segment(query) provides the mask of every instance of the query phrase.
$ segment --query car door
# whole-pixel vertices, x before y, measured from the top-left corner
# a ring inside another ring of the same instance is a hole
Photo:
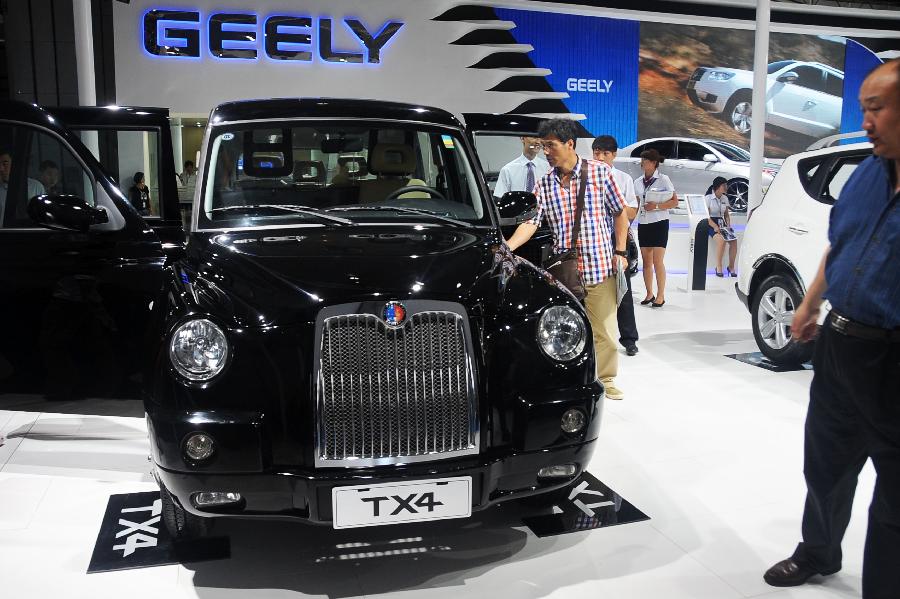
[[[143,215],[144,221],[158,235],[169,258],[174,259],[181,256],[185,241],[184,218],[179,205],[177,178],[167,109],[144,107],[118,107],[55,107],[49,110],[62,121],[69,130],[77,133],[83,142],[99,161],[104,169],[116,182],[123,195],[128,198],[137,172],[143,173],[150,196],[150,214]]]
[[[828,242],[827,236],[830,211],[835,202],[839,201],[841,190],[858,165],[871,154],[870,150],[855,150],[826,156],[818,164],[814,161],[800,163],[801,180],[807,172],[806,185],[807,194],[797,198],[785,213],[784,219],[785,231],[782,238],[785,255],[794,265],[804,281],[808,284],[812,281],[817,271],[821,257]]]
[[[712,149],[698,142],[679,140],[676,149],[676,159],[672,162],[673,166],[668,168],[667,171],[677,191],[682,194],[705,194],[713,179],[719,174],[716,168],[719,162],[708,162],[703,159],[708,154],[716,155]],[[664,163],[667,167],[670,161]]]
[[[146,363],[144,355],[150,337],[149,330],[162,296],[164,255],[161,242],[134,211],[130,210],[108,176],[76,136],[58,125],[58,121],[38,107],[12,102],[0,104],[0,144],[11,157],[11,173],[4,191],[0,239],[0,331],[0,405],[11,398],[21,401],[22,394],[61,399],[100,395],[135,396],[136,375]],[[105,220],[82,230],[55,225],[54,230],[40,225],[32,218],[36,207],[76,197],[92,212],[102,213]],[[56,168],[55,180],[46,176],[50,165]]]
[[[773,124],[807,136],[821,137],[832,132],[832,127],[827,123],[822,122],[823,112],[830,102],[825,90],[826,83],[824,71],[816,66],[808,65],[795,65],[786,72],[778,76],[770,92],[771,99],[771,116],[768,120]],[[790,72],[796,73],[798,77],[795,81],[780,81]]]
[[[509,162],[519,157],[522,153],[521,137],[536,137],[542,119],[520,115],[503,115],[470,113],[464,115],[468,133],[475,149],[489,188],[492,193],[501,168]],[[552,250],[553,233],[544,221],[528,242],[515,252],[535,264],[540,265]],[[501,227],[504,237],[509,238],[527,215],[514,219],[501,219]],[[536,173],[537,179],[550,168],[543,156],[543,152],[539,151],[534,163],[541,165]]]

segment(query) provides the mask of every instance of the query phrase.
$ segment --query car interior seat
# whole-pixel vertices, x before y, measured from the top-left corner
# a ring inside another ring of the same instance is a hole
[[[360,193],[359,198],[360,203],[375,202],[383,200],[393,192],[409,185],[425,185],[425,181],[411,176],[416,171],[416,161],[412,147],[404,144],[381,143],[374,146],[369,157],[369,171],[377,176],[375,179],[367,179],[359,180]],[[422,192],[410,192],[402,195],[401,198],[429,198],[429,194]]]

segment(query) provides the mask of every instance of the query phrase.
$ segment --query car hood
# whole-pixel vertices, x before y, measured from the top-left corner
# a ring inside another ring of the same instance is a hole
[[[176,283],[187,286],[200,310],[216,314],[230,325],[242,327],[284,325],[301,322],[311,322],[322,307],[348,302],[429,299],[460,302],[469,309],[477,303],[493,303],[499,293],[497,272],[509,271],[499,264],[510,259],[506,253],[496,251],[500,244],[500,236],[491,229],[467,229],[451,227],[421,227],[420,231],[408,226],[365,226],[262,230],[207,234],[193,233]]]

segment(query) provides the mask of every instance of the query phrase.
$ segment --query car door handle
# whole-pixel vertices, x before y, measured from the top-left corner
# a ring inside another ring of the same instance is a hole
[[[801,227],[794,225],[788,226],[788,230],[793,233],[799,235],[804,235],[808,233],[809,232],[808,230]]]

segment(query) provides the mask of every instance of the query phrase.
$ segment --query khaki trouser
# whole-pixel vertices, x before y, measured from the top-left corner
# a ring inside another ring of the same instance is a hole
[[[600,284],[586,286],[587,293],[585,303],[593,334],[597,375],[600,380],[605,383],[611,383],[617,374],[618,364],[618,354],[615,341],[618,335],[616,292],[616,281],[615,276],[609,276]]]

